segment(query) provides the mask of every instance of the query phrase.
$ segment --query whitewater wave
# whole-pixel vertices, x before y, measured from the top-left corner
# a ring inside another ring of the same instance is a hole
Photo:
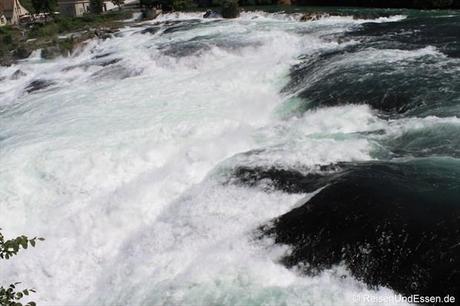
[[[359,294],[386,296],[393,293],[388,289],[371,290],[351,277],[346,268],[340,266],[314,277],[304,276],[276,262],[288,249],[269,240],[254,241],[250,232],[263,223],[288,211],[313,194],[290,194],[280,191],[223,184],[232,169],[240,166],[305,170],[336,163],[376,160],[375,151],[386,137],[398,137],[403,133],[440,124],[458,124],[458,117],[387,118],[368,105],[351,104],[298,112],[292,95],[279,92],[289,83],[291,67],[302,62],[302,56],[340,49],[360,42],[344,43],[325,34],[345,33],[352,27],[367,22],[383,23],[403,20],[405,15],[365,20],[348,17],[326,17],[310,22],[298,22],[295,15],[245,12],[235,21],[204,21],[198,13],[166,14],[139,27],[125,27],[115,36],[106,40],[93,40],[69,58],[42,61],[37,55],[10,67],[0,67],[2,82],[0,109],[0,223],[8,236],[24,233],[46,237],[46,242],[3,265],[0,274],[5,281],[21,281],[39,291],[34,299],[44,305],[281,305],[360,305],[353,297]],[[380,63],[402,62],[425,56],[440,56],[436,48],[428,47],[411,51],[380,50],[368,49],[354,55],[356,60],[365,57]],[[34,81],[42,81],[42,88],[29,90]]]

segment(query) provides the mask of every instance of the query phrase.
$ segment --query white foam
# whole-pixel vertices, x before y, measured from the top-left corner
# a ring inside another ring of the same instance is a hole
[[[236,305],[256,304],[279,305],[353,304],[350,298],[353,293],[391,294],[389,290],[369,291],[350,277],[344,280],[330,271],[316,278],[300,276],[275,261],[285,249],[260,245],[251,240],[251,231],[264,222],[290,209],[302,196],[220,185],[208,174],[217,166],[239,153],[263,148],[266,152],[249,158],[244,162],[288,165],[324,163],[346,160],[368,160],[371,144],[363,138],[343,135],[375,128],[382,124],[367,107],[351,106],[306,113],[303,117],[286,121],[279,119],[275,111],[284,101],[279,91],[285,82],[289,67],[297,61],[297,56],[313,48],[322,47],[320,38],[296,35],[294,22],[285,21],[285,27],[278,27],[280,21],[266,17],[264,21],[240,19],[161,36],[138,34],[139,28],[124,28],[120,36],[103,41],[95,40],[69,58],[46,61],[31,59],[9,68],[0,68],[0,75],[10,75],[18,68],[28,74],[21,79],[2,82],[2,106],[11,107],[0,113],[0,223],[7,236],[23,234],[44,236],[46,241],[3,264],[0,276],[6,282],[21,281],[39,291],[33,298],[42,305],[161,305],[168,304],[201,305],[205,304]],[[162,45],[205,35],[221,35],[230,39],[243,39],[250,43],[246,46],[230,50],[214,46],[203,52],[179,58],[168,57],[158,49]],[[94,55],[112,54],[98,60],[121,59],[116,65],[138,75],[124,79],[112,78],[100,79],[91,76],[105,67],[84,64],[95,62]],[[43,78],[58,81],[54,89],[24,96],[24,88],[30,81]],[[178,18],[197,18],[193,13]],[[79,65],[65,72],[62,68]],[[163,16],[164,21],[178,16]]]

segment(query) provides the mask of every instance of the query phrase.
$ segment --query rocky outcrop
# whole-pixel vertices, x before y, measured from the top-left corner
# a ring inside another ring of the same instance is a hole
[[[329,14],[325,13],[320,13],[310,12],[306,12],[308,13],[304,13],[300,18],[300,21],[313,21],[318,20],[322,18],[330,16]]]
[[[48,88],[50,86],[56,84],[53,82],[48,80],[38,79],[39,80],[35,80],[28,84],[25,90],[28,93],[30,93]]]
[[[418,294],[428,296],[460,296],[460,242],[460,207],[457,202],[460,191],[460,173],[457,166],[451,167],[450,161],[434,160],[422,160],[404,163],[367,163],[344,166],[344,170],[331,176],[322,184],[328,184],[310,200],[261,228],[263,235],[273,236],[276,243],[292,246],[292,250],[281,261],[288,267],[296,266],[305,273],[314,275],[337,264],[345,264],[353,276],[372,287],[386,286],[404,295]],[[293,181],[301,182],[302,178],[279,172],[275,175],[278,187]],[[298,189],[303,183],[305,192],[309,192],[317,181],[307,178],[297,185]],[[263,178],[267,179],[272,173],[264,173]]]
[[[203,16],[203,18],[209,19],[216,18],[222,18],[222,15],[221,15],[217,12],[211,10],[207,10]]]

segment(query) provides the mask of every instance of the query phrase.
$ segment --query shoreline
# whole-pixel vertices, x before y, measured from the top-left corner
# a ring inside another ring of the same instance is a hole
[[[120,10],[97,16],[69,17],[58,17],[54,20],[44,24],[36,24],[28,28],[24,27],[8,26],[0,27],[0,49],[0,66],[11,66],[19,61],[28,58],[33,52],[42,49],[41,58],[46,59],[52,59],[62,56],[67,57],[76,49],[89,40],[96,38],[106,39],[123,27],[137,24],[141,21],[133,17],[136,11],[132,10]],[[394,15],[414,15],[433,14],[433,12],[460,11],[456,9],[439,9],[431,10],[400,8],[379,8],[348,6],[314,6],[292,5],[259,5],[257,6],[241,6],[240,10],[244,12],[260,11],[270,13],[282,12],[288,14],[303,14],[305,18],[298,21],[316,20],[322,16],[350,16],[362,19],[369,19]],[[199,7],[193,10],[178,11],[177,13],[195,13],[200,12],[204,14],[207,9],[218,11],[218,7]]]

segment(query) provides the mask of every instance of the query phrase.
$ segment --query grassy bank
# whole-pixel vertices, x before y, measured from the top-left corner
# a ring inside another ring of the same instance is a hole
[[[51,58],[61,55],[66,55],[82,42],[92,37],[103,35],[117,29],[122,25],[121,21],[131,17],[131,13],[124,11],[115,11],[100,15],[86,15],[82,17],[67,17],[57,16],[47,23],[41,24],[38,23],[28,27],[16,27],[10,26],[0,27],[0,65],[8,65],[13,63],[17,60],[29,56],[32,51],[38,49],[42,49],[44,57]]]

